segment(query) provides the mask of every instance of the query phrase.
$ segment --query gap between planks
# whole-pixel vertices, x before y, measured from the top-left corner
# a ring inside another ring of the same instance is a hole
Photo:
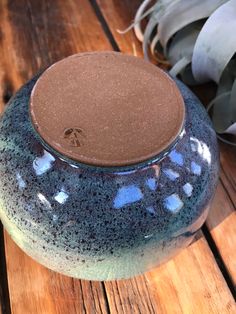
[[[232,207],[233,205],[231,198],[227,198],[228,190],[221,191],[224,187],[220,181],[211,211],[206,223],[211,235],[211,240],[208,244],[213,243],[218,250],[212,250],[217,262],[218,262],[221,270],[224,270],[223,274],[232,294],[235,299],[236,275],[236,269],[235,265],[236,261],[235,249],[236,245],[236,214]],[[142,56],[141,46],[137,41],[133,33],[128,32],[125,36],[121,36],[117,31],[118,28],[125,29],[131,22],[131,16],[124,13],[128,12],[128,4],[119,4],[115,1],[117,10],[106,0],[95,0],[94,2],[100,4],[100,10],[104,15],[106,22],[111,28],[110,33],[117,42],[117,44],[122,52],[129,53]],[[224,211],[229,216],[226,222],[217,221],[216,217],[221,218]],[[227,208],[219,208],[220,199],[217,195],[221,195],[221,199],[225,200],[225,204]],[[232,165],[236,165],[236,159],[231,156],[230,160]],[[223,238],[221,236],[224,231],[228,231]],[[136,47],[135,52],[131,49],[135,46]],[[216,222],[220,226],[216,227]],[[223,261],[220,264],[219,260]],[[213,231],[213,224],[215,229]],[[123,9],[127,7],[127,10]],[[135,13],[135,10],[131,11]],[[218,193],[220,189],[220,193]],[[228,249],[226,253],[226,249]]]
[[[5,256],[4,236],[3,233],[3,227],[0,221],[0,314],[10,314],[10,304],[9,293],[7,277],[7,272]]]
[[[172,313],[177,313],[175,309],[179,309],[185,313],[199,313],[199,309],[208,310],[212,313],[230,313],[233,309],[233,302],[222,277],[206,242],[202,237],[190,247],[182,252],[175,259],[146,275],[129,281],[119,281],[112,283],[105,283],[107,294],[107,299],[110,305],[112,313],[130,313],[123,311],[134,307],[138,314],[143,307],[155,310],[153,313],[164,313],[173,309]],[[111,46],[104,37],[104,33],[100,29],[85,1],[70,1],[64,8],[62,18],[68,22],[72,20],[75,25],[68,25],[70,35],[67,39],[61,36],[61,41],[68,44],[69,50],[65,49],[63,45],[56,46],[55,40],[51,37],[51,50],[38,53],[37,46],[33,51],[36,56],[37,62],[32,69],[29,60],[34,60],[35,56],[31,54],[26,58],[22,57],[23,69],[29,69],[29,72],[16,71],[15,73],[20,78],[17,82],[23,83],[22,78],[23,73],[23,79],[28,78],[35,72],[37,68],[47,64],[48,60],[52,61],[77,51],[92,50],[109,50]],[[49,302],[50,313],[61,313],[59,308],[62,301],[64,310],[72,309],[70,313],[78,313],[75,304],[79,306],[74,298],[73,289],[79,289],[78,281],[73,281],[73,285],[69,284],[66,277],[53,273],[51,278],[51,272],[36,263],[31,264],[31,259],[18,249],[10,239],[6,236],[6,247],[8,254],[8,264],[14,268],[19,260],[20,264],[21,275],[15,279],[13,271],[9,276],[11,283],[10,291],[17,289],[12,285],[17,282],[27,288],[33,287],[33,292],[37,294],[41,286],[35,285],[31,278],[40,278],[45,271],[50,281],[45,280],[46,288],[40,291],[43,297],[51,297],[47,289],[53,289],[50,285],[56,282],[53,291],[58,293],[56,310],[53,301]],[[81,30],[76,23],[82,18],[76,14],[82,5],[87,15],[81,19],[90,32],[86,33],[86,29]],[[111,285],[116,285],[120,298],[114,301],[116,295],[112,295],[109,290]],[[38,27],[38,21],[34,17],[34,9],[30,3],[31,21]],[[138,51],[138,42],[134,50],[132,45],[122,52],[133,53]],[[186,265],[188,271],[192,274],[192,267],[195,272],[195,283],[182,266]],[[35,277],[33,273],[28,273],[30,264],[35,271],[39,267]],[[34,35],[39,38],[41,45],[46,43],[38,32]],[[21,314],[19,306],[15,303],[13,312]],[[13,69],[18,69],[18,62],[13,57]],[[117,312],[111,305],[113,300],[116,307],[120,308],[122,312]],[[46,299],[37,298],[38,306]],[[65,297],[69,294],[72,298],[68,298],[70,302],[66,303]],[[78,290],[91,291],[87,286]],[[91,305],[84,305],[83,300],[83,311]],[[9,260],[14,254],[17,260]],[[62,289],[63,285],[67,286],[69,291]],[[129,294],[122,293],[127,287]],[[83,31],[88,35],[88,40],[83,35]],[[123,5],[118,1],[112,1],[118,5]],[[32,295],[28,295],[28,301],[32,300]],[[16,290],[15,295],[10,297],[17,299]],[[20,85],[14,84],[15,90]],[[141,300],[143,295],[148,297]],[[195,266],[202,265],[202,269]],[[78,36],[80,36],[80,41],[78,44]],[[74,294],[79,298],[78,292]],[[105,300],[100,296],[103,303]],[[60,1],[55,1],[61,5]],[[84,282],[80,282],[83,287]],[[107,311],[106,306],[103,311]],[[190,310],[195,312],[185,312]],[[112,19],[116,20],[115,15]],[[205,261],[206,257],[210,260]],[[104,3],[108,1],[99,1]],[[168,303],[166,301],[168,295]]]
[[[0,3],[0,12],[2,27],[5,35],[0,42],[1,57],[0,64],[0,82],[2,98],[1,110],[10,92],[14,92],[34,74],[39,70],[64,57],[81,51],[96,50],[112,50],[109,42],[103,32],[91,6],[86,0],[70,1],[57,0],[50,3],[46,1],[13,1],[5,1]],[[63,276],[53,272],[40,265],[27,256],[14,244],[5,231],[5,246],[11,306],[12,313],[17,314],[52,314],[109,313],[109,310],[103,283],[82,281]]]

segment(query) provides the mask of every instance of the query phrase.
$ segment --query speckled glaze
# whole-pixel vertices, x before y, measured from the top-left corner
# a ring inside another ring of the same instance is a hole
[[[29,255],[42,264],[53,270],[78,278],[94,280],[107,280],[125,278],[142,273],[158,265],[178,252],[178,250],[188,245],[205,220],[209,209],[209,205],[215,191],[218,175],[218,151],[216,137],[207,114],[197,98],[181,83],[177,81],[186,105],[186,116],[184,128],[175,143],[166,151],[145,163],[120,168],[105,168],[86,165],[65,158],[44,143],[33,128],[29,116],[29,96],[37,78],[34,78],[22,88],[10,102],[0,121],[0,217],[6,229],[17,244]]]

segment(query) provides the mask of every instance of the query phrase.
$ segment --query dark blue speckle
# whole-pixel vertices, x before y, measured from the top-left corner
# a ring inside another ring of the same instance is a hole
[[[11,101],[0,122],[0,214],[3,224],[17,244],[28,254],[49,268],[70,276],[86,279],[103,280],[125,278],[141,273],[157,265],[183,247],[189,244],[205,220],[218,178],[218,151],[215,133],[204,109],[197,98],[181,83],[177,82],[185,101],[187,112],[185,126],[179,137],[178,142],[163,155],[140,165],[118,168],[99,168],[80,164],[65,158],[43,143],[32,127],[28,112],[29,97],[36,78],[24,86]]]

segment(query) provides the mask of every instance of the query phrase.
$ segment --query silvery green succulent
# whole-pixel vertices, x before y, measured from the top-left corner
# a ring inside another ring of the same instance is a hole
[[[160,51],[171,65],[170,73],[175,76],[179,76],[184,82],[190,85],[201,84],[210,81],[214,81],[218,86],[216,96],[209,105],[209,109],[213,106],[212,115],[212,119],[218,135],[224,133],[236,134],[236,33],[236,0],[206,0],[202,1],[196,0],[161,0],[155,1],[145,0],[140,6],[137,12],[133,24],[126,31],[133,27],[137,38],[142,42],[143,46],[144,57],[148,59],[151,54],[156,58]],[[143,30],[141,22],[146,17],[148,22]]]

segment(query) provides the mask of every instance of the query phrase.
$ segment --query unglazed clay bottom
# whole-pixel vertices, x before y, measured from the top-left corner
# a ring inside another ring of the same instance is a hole
[[[160,153],[148,160],[125,166],[99,166],[83,163],[64,155],[44,141],[32,124],[29,112],[29,103],[32,90],[38,78],[37,76],[25,85],[10,102],[0,121],[0,217],[6,229],[20,248],[40,263],[51,269],[73,277],[92,280],[108,280],[126,278],[145,272],[165,261],[191,242],[195,234],[205,221],[217,183],[219,162],[216,137],[207,114],[197,98],[181,82],[175,81],[183,97],[185,108],[185,118],[183,126],[175,141]]]

